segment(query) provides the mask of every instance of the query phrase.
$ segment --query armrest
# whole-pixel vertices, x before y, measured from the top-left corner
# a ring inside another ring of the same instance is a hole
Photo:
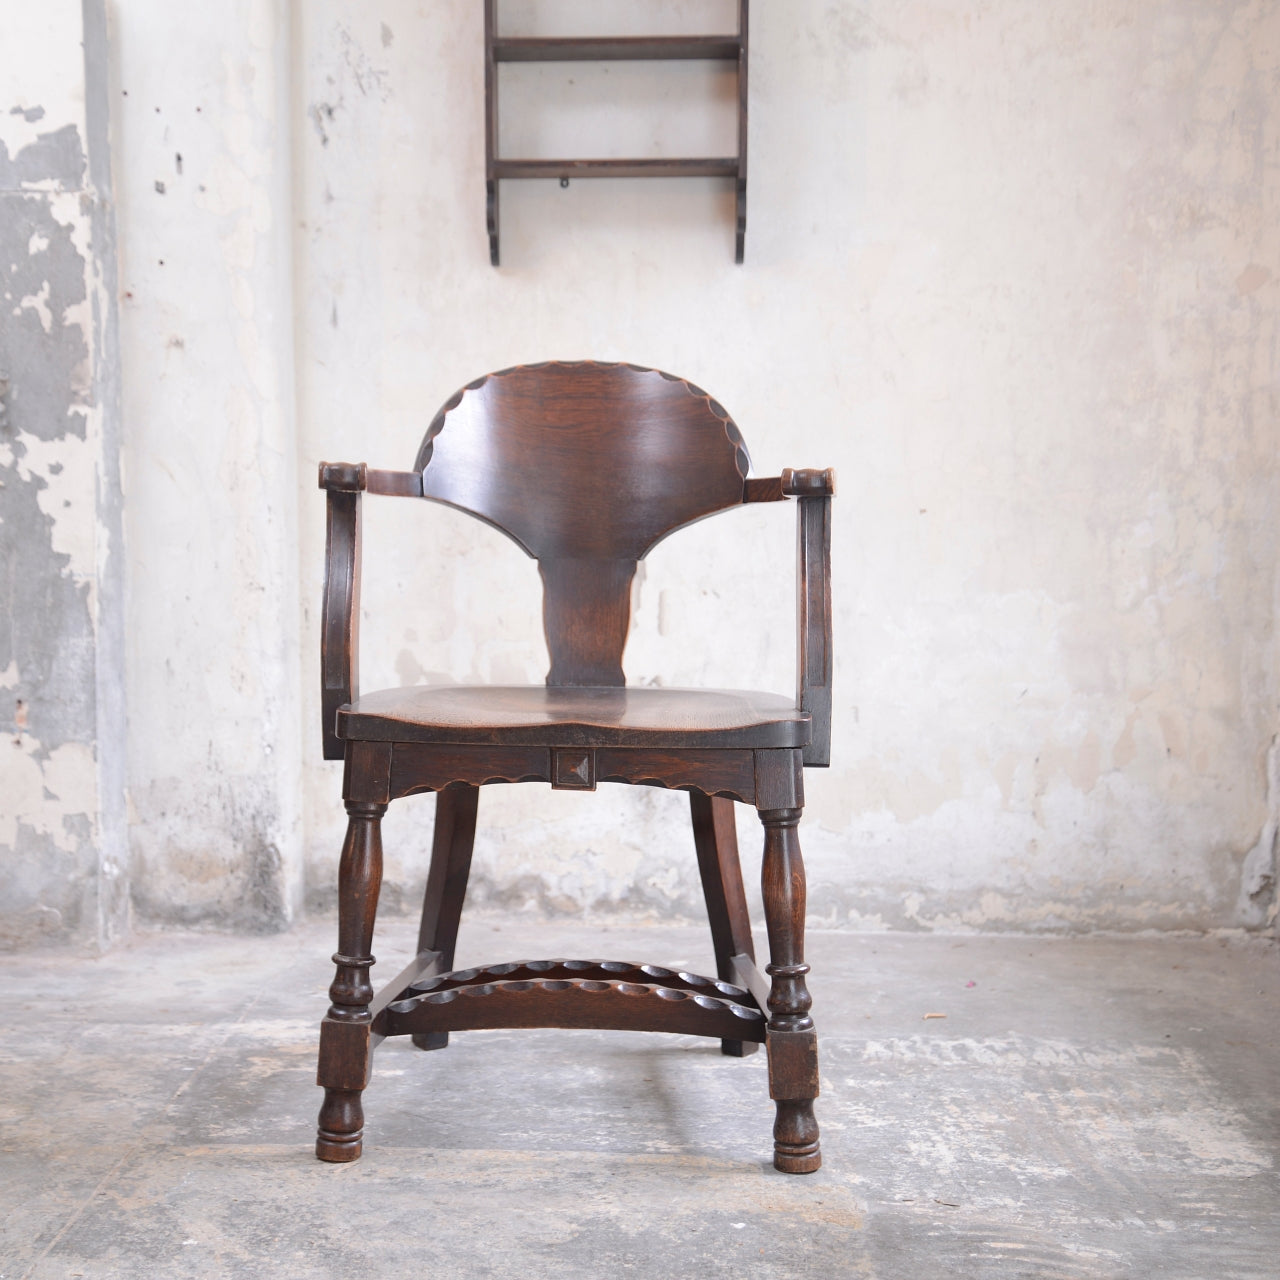
[[[831,499],[835,492],[835,477],[833,469],[787,469],[778,478],[758,481],[761,496],[744,500],[780,500],[786,497],[797,497],[797,706],[811,716],[811,741],[803,750],[803,763],[808,766],[827,767],[830,762],[832,691],[832,607],[830,562],[831,542]]]
[[[747,478],[744,483],[743,503],[782,501],[789,497],[810,497],[833,496],[835,491],[835,475],[833,469],[793,469],[787,468],[777,477]]]
[[[786,470],[781,474],[783,492],[798,498],[797,511],[797,706],[811,715],[811,741],[803,750],[803,764],[827,768],[830,762],[833,658],[832,641],[831,550],[831,499],[836,489],[833,470]]]
[[[358,640],[361,539],[361,498],[368,476],[364,464],[320,464],[320,487],[327,490],[326,562],[321,635],[323,758],[343,759],[345,745],[336,737],[336,710],[358,696]]]
[[[365,464],[321,463],[319,469],[319,488],[334,492],[367,492],[378,495],[423,497],[422,475],[419,471],[407,472],[368,468]]]
[[[322,714],[323,754],[325,759],[343,759],[345,746],[335,733],[337,709],[358,697],[358,645],[361,550],[361,500],[363,492],[393,496],[422,497],[422,473],[371,469],[364,464],[320,463],[319,487],[327,491],[326,569],[322,613]]]
[[[798,469],[784,468],[780,478],[781,489],[784,495],[805,498],[833,497],[835,493],[835,473],[833,469]]]
[[[743,503],[782,501],[789,497],[798,498],[797,513],[797,706],[811,716],[812,732],[810,744],[803,750],[804,765],[826,767],[830,761],[832,663],[832,611],[830,569],[830,501],[835,492],[835,475],[832,469],[785,469],[779,477],[749,478],[744,483]]]

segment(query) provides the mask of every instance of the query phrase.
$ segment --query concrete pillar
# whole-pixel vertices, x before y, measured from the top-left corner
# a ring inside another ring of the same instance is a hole
[[[146,919],[260,930],[284,927],[301,903],[300,739],[295,446],[290,239],[289,27],[286,0],[232,0],[213,6],[174,5],[166,0],[126,0],[113,9],[121,218],[121,318],[126,436],[130,727],[128,764],[136,906]]]

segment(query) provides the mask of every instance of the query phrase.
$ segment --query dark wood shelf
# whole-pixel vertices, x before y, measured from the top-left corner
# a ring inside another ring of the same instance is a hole
[[[702,36],[615,37],[495,37],[492,42],[495,62],[613,61],[638,60],[692,60],[737,61],[742,42],[737,35],[708,35]]]
[[[536,178],[716,177],[733,178],[737,175],[739,162],[737,157],[709,158],[660,158],[615,159],[500,159],[493,162],[493,177],[523,179]]]
[[[491,264],[499,266],[499,182],[504,179],[557,179],[566,184],[571,178],[670,178],[707,177],[734,180],[736,198],[736,263],[744,261],[746,214],[747,135],[748,0],[739,0],[739,32],[725,35],[601,37],[502,37],[497,34],[496,0],[485,0],[486,215]],[[601,61],[673,61],[677,60],[723,61],[736,64],[738,88],[738,155],[727,157],[676,157],[600,159],[523,159],[498,157],[498,63]]]

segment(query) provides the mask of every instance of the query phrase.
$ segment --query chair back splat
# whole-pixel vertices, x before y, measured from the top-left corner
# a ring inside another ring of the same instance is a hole
[[[631,584],[637,563],[663,537],[682,526],[742,502],[749,459],[741,435],[726,411],[702,389],[668,374],[629,365],[577,362],[523,366],[479,378],[452,397],[429,426],[414,467],[422,473],[423,496],[468,511],[506,534],[539,563],[544,593],[543,619],[551,663],[546,684],[553,686],[623,686],[622,656],[629,625]]]

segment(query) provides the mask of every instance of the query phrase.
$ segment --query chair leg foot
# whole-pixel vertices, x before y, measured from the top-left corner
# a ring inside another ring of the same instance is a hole
[[[814,1115],[812,1099],[778,1100],[776,1104],[774,1167],[781,1172],[799,1174],[814,1172],[822,1166],[817,1122]]]
[[[760,1047],[759,1043],[755,1041],[746,1041],[726,1039],[721,1039],[721,1055],[740,1058],[756,1053]]]
[[[360,1091],[326,1088],[324,1101],[319,1114],[316,1147],[316,1158],[327,1162],[342,1163],[356,1161],[361,1157],[364,1118]]]
[[[446,1048],[449,1042],[449,1032],[426,1032],[412,1034],[411,1039],[414,1046],[422,1051],[431,1051]]]

